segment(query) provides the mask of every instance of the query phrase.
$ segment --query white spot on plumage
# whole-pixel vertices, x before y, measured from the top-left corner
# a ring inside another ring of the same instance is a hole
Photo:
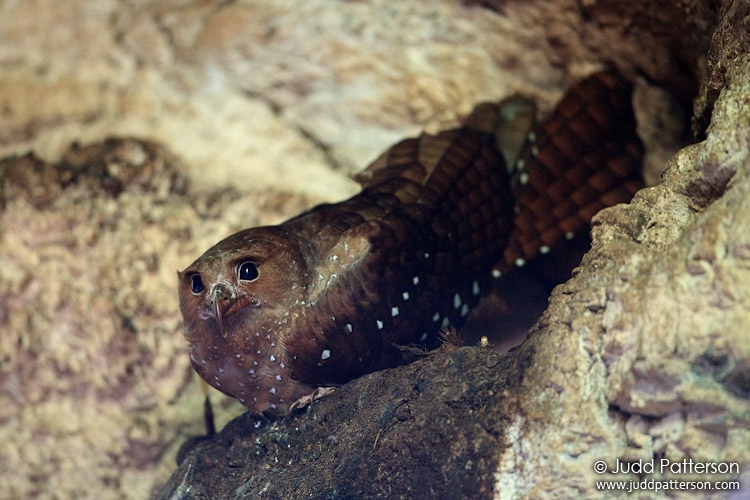
[[[523,159],[519,159],[516,164],[517,169],[519,170],[523,170],[525,167],[525,162]]]
[[[253,375],[255,374],[255,369],[252,368],[247,371],[248,374]]]
[[[397,307],[392,307],[391,312],[392,317],[397,317],[399,314],[399,308]]]
[[[531,154],[534,156],[538,156],[540,151],[539,148],[535,145],[531,147]]]
[[[321,354],[321,359],[325,360],[329,358],[330,358],[331,354],[330,350],[326,349],[327,350],[323,350]]]
[[[539,250],[541,254],[546,254],[550,252],[550,247],[546,245],[542,245]]]
[[[496,279],[500,278],[502,276],[502,272],[497,269],[493,269],[491,273],[492,277]]]
[[[464,317],[467,315],[468,315],[469,309],[469,308],[468,304],[464,304],[462,307],[461,312],[461,316]]]
[[[269,390],[269,393],[274,394],[278,393],[277,392],[277,389],[275,387],[271,387]]]
[[[425,252],[424,254],[424,258],[427,259],[429,259],[430,255],[428,252]]]
[[[530,142],[534,142],[536,139],[536,135],[534,131],[530,131],[527,136],[528,141]]]
[[[283,379],[281,375],[279,374],[278,373],[275,377],[277,381],[282,381]]]
[[[384,325],[382,321],[378,320],[376,320],[376,323],[378,330],[382,330]]]
[[[441,326],[442,329],[446,329],[449,326],[450,322],[448,318],[449,317],[444,317]]]
[[[521,173],[519,177],[519,181],[521,185],[525,185],[527,184],[529,179],[529,175],[527,173],[523,172],[524,173]]]
[[[404,301],[408,301],[410,296],[408,292],[403,292],[402,295]]]
[[[280,364],[280,368],[284,369],[286,366],[284,362],[281,362]]]
[[[418,276],[414,276],[412,280],[412,281],[415,286],[419,284],[420,281]]]
[[[565,235],[566,240],[570,240],[574,238],[575,235],[574,232],[570,231],[571,232],[567,232]]]
[[[441,317],[439,312],[437,312],[433,315],[432,320],[434,322],[438,322],[440,320],[440,316]]]
[[[347,330],[351,333],[353,330],[353,326],[351,324],[347,323],[346,326]]]
[[[481,292],[479,285],[479,283],[475,280],[472,284],[472,292],[474,296],[479,296]]]
[[[454,296],[454,300],[453,304],[456,309],[460,308],[462,304],[462,300],[458,292]]]
[[[519,257],[515,260],[515,264],[517,267],[521,267],[525,265],[526,262],[525,259]]]
[[[427,332],[425,332],[421,335],[420,340],[420,342],[425,342],[427,340],[428,336]]]
[[[271,362],[275,362],[276,361],[276,357],[272,354],[269,358]]]

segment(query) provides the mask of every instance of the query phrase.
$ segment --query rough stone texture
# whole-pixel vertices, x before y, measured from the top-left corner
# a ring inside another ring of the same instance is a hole
[[[316,202],[340,199],[357,190],[347,177],[391,143],[420,129],[449,126],[476,102],[523,90],[548,111],[567,85],[609,60],[636,82],[637,117],[649,151],[645,173],[652,186],[686,132],[687,104],[701,82],[694,123],[699,133],[710,123],[706,140],[670,158],[663,183],[641,192],[631,204],[598,215],[593,247],[574,279],[558,289],[527,343],[505,356],[478,348],[444,349],[417,364],[361,378],[291,420],[261,423],[246,415],[230,424],[224,434],[188,449],[161,496],[197,496],[220,488],[273,498],[291,494],[341,498],[366,494],[404,498],[432,488],[436,495],[518,498],[593,496],[593,461],[658,457],[750,463],[750,348],[749,233],[750,50],[747,2],[672,1],[630,2],[609,1],[456,2],[317,1],[305,2],[64,2],[8,0],[0,4],[0,155],[35,153],[2,161],[0,186],[0,498],[144,498],[167,480],[184,437],[201,433],[201,394],[188,365],[176,299],[174,273],[218,239],[242,227],[279,221]],[[222,399],[223,422],[241,410]],[[149,139],[103,140],[116,135]]]
[[[497,451],[504,446],[502,415],[508,408],[514,408],[520,383],[523,379],[529,350],[518,356],[504,357],[488,349],[447,347],[419,362],[399,369],[382,371],[356,380],[316,403],[314,409],[290,419],[271,422],[246,414],[232,421],[218,437],[194,447],[159,498],[351,498],[491,498],[498,458]],[[509,378],[497,378],[497,372],[514,374]]]
[[[0,497],[19,498],[56,493],[63,497],[146,497],[158,464],[162,463],[161,475],[168,471],[179,443],[187,433],[200,433],[200,396],[188,363],[175,292],[175,266],[225,234],[259,218],[243,207],[256,206],[269,217],[281,218],[300,209],[300,199],[280,191],[244,194],[225,189],[220,195],[185,195],[188,184],[179,161],[154,144],[127,139],[111,140],[89,147],[73,146],[56,165],[47,164],[30,155],[0,161],[0,280],[3,292],[0,302],[1,337],[0,398],[3,445],[0,449],[3,490]]]

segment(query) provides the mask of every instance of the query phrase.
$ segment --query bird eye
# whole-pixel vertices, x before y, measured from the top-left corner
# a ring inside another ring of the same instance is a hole
[[[239,267],[239,279],[246,281],[254,281],[258,279],[259,275],[259,271],[257,265],[253,262],[247,261],[242,263]]]
[[[205,288],[202,281],[200,274],[193,274],[191,277],[191,283],[190,281],[191,289],[192,293],[197,295],[203,292]]]

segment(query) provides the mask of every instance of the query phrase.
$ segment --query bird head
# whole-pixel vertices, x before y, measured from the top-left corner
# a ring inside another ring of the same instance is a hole
[[[216,244],[182,272],[178,272],[180,305],[184,321],[184,332],[190,343],[191,361],[198,374],[212,386],[238,399],[253,412],[287,412],[290,404],[311,388],[291,380],[291,364],[286,353],[286,337],[293,321],[293,312],[305,299],[309,283],[308,266],[302,251],[305,243],[278,227],[262,227],[241,231]]]
[[[241,322],[247,327],[247,320],[263,317],[274,311],[290,308],[290,301],[303,300],[309,273],[300,249],[300,242],[276,227],[262,227],[241,231],[216,244],[183,271],[178,272],[180,305],[186,329],[185,333],[190,341],[200,340],[200,336],[208,333],[211,338],[217,335],[225,338],[233,332],[235,323]]]

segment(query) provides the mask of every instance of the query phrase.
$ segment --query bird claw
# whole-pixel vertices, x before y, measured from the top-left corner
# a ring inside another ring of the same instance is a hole
[[[334,387],[318,387],[309,394],[305,395],[301,397],[292,404],[289,409],[290,413],[296,410],[304,408],[311,404],[317,400],[335,391],[337,389]]]

